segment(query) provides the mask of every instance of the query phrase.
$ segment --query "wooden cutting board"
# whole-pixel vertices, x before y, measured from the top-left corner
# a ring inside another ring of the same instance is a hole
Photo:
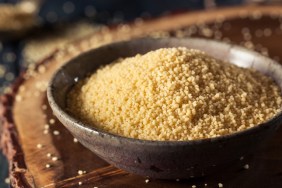
[[[282,7],[266,6],[268,7],[248,6],[179,14],[148,21],[138,21],[129,25],[123,25],[101,31],[72,43],[65,48],[56,50],[47,58],[41,61],[35,69],[31,69],[24,73],[11,88],[10,92],[1,97],[0,113],[1,117],[1,146],[10,163],[10,175],[12,187],[42,187],[46,188],[55,187],[111,187],[124,188],[146,187],[150,188],[157,187],[161,188],[172,187],[190,187],[194,185],[198,187],[218,187],[222,185],[226,187],[282,187],[282,129],[278,130],[276,135],[265,145],[257,151],[251,159],[247,156],[238,162],[240,168],[231,168],[208,177],[186,180],[169,181],[165,180],[156,180],[131,174],[110,165],[82,146],[72,136],[53,115],[46,100],[46,87],[53,73],[62,65],[71,58],[83,52],[110,42],[145,36],[149,35],[153,37],[186,37],[193,36],[211,38],[242,45],[270,56],[278,61],[282,60],[281,46],[282,40]]]

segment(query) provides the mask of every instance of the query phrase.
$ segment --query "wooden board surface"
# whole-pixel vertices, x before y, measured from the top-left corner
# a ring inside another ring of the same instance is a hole
[[[282,129],[278,130],[276,136],[272,138],[269,143],[255,153],[251,160],[246,159],[240,160],[236,166],[212,176],[189,180],[172,181],[156,180],[151,180],[147,183],[144,181],[148,178],[127,173],[108,164],[76,142],[72,136],[54,117],[47,103],[45,91],[48,81],[57,68],[73,57],[82,52],[110,42],[150,35],[154,37],[166,37],[173,36],[180,37],[197,36],[221,40],[247,46],[273,58],[279,61],[282,57],[281,51],[282,33],[282,7],[239,7],[233,8],[181,14],[144,22],[140,22],[115,28],[91,35],[73,43],[67,47],[56,51],[48,58],[41,61],[37,71],[30,71],[18,82],[23,82],[19,88],[17,83],[12,93],[2,97],[1,120],[3,125],[2,146],[10,161],[11,179],[13,187],[96,187],[190,187],[194,184],[198,187],[218,187],[218,183],[222,183],[226,187],[282,187]],[[247,170],[243,168],[247,163],[251,167]],[[78,174],[79,170],[86,173]]]

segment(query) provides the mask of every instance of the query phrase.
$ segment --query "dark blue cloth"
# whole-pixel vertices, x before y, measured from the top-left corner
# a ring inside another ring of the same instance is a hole
[[[6,159],[0,151],[0,170],[1,168],[0,173],[0,187],[3,188],[8,188],[9,186],[5,183],[5,179],[8,175],[8,164]]]
[[[20,69],[19,62],[21,55],[18,43],[20,42],[16,41],[12,42],[12,41],[9,42],[5,41],[7,42],[2,42],[0,48],[0,65],[2,70],[4,69],[6,73],[2,78],[0,75],[0,81],[1,85],[0,85],[3,90],[3,86],[10,84],[14,79],[19,73]]]
[[[121,21],[123,20],[130,21],[138,17],[142,16],[144,12],[148,13],[152,16],[157,16],[167,11],[187,10],[191,10],[200,9],[204,8],[204,1],[200,0],[173,0],[175,1],[167,0],[141,0],[92,0],[71,0],[67,1],[52,1],[52,3],[45,1],[42,6],[40,10],[39,15],[42,19],[42,24],[46,24],[56,22],[72,21],[84,17],[93,17],[94,21],[106,24],[117,20]],[[116,19],[119,17],[121,19]]]

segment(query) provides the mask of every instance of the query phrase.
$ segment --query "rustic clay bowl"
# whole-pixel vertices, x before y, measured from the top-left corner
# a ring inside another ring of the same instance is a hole
[[[147,38],[123,42],[115,43],[91,50],[76,57],[60,68],[53,78],[48,89],[48,100],[56,116],[66,127],[83,145],[108,162],[121,169],[134,173],[155,178],[167,179],[196,177],[208,174],[225,167],[244,156],[254,152],[256,147],[272,136],[282,122],[282,115],[281,111],[274,117],[268,121],[253,128],[228,135],[215,138],[190,141],[150,141],[128,138],[108,133],[97,129],[93,126],[85,124],[75,118],[66,111],[66,96],[75,83],[75,78],[83,79],[87,74],[92,72],[102,65],[108,64],[117,58],[124,57],[133,56],[138,53],[143,53],[163,47],[176,47],[181,46],[198,49],[205,51],[209,54],[219,59],[228,61],[242,67],[252,67],[263,73],[272,77],[279,85],[282,89],[282,67],[277,63],[259,54],[240,47],[210,40],[192,38],[182,39],[171,38],[167,39],[153,39]]]

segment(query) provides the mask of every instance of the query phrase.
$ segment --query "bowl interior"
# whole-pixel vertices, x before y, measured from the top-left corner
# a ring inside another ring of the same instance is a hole
[[[204,51],[215,58],[235,64],[241,67],[251,67],[273,78],[282,90],[282,66],[276,62],[255,52],[253,52],[244,48],[229,44],[206,39],[192,38],[181,39],[173,38],[160,39],[145,38],[111,44],[95,49],[91,50],[78,56],[62,66],[54,76],[50,84],[48,91],[48,97],[56,108],[60,109],[67,114],[66,110],[66,96],[69,91],[78,80],[85,78],[88,74],[93,72],[102,65],[106,65],[119,58],[133,56],[137,54],[143,54],[149,51],[166,47],[184,47],[198,49]],[[93,130],[93,127],[89,128]]]

